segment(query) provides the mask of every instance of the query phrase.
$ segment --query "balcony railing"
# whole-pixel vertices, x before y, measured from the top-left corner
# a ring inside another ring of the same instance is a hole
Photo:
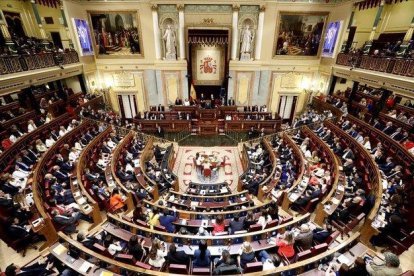
[[[336,64],[346,66],[358,68],[368,70],[376,71],[398,75],[410,77],[414,77],[414,59],[410,58],[404,58],[382,57],[376,57],[365,55],[349,54],[339,53],[337,57]]]
[[[28,55],[20,55],[0,56],[0,75],[4,75],[14,73],[25,71],[33,70],[52,67],[61,65],[65,65],[79,62],[79,58],[77,52],[72,50],[67,52],[59,53],[43,53]]]

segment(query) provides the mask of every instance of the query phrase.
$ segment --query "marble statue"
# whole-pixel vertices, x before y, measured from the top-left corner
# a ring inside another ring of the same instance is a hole
[[[168,60],[176,59],[176,36],[174,31],[171,25],[168,25],[163,37],[163,39],[165,42],[165,51],[166,49],[165,58]]]
[[[241,46],[240,50],[241,56],[241,60],[250,60],[251,56],[252,49],[252,45],[253,37],[254,37],[253,33],[250,29],[250,25],[246,25],[242,32],[241,37]]]

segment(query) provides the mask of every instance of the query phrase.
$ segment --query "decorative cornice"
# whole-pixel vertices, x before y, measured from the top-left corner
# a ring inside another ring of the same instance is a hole
[[[237,11],[237,13],[240,9],[240,6],[236,4],[235,3],[232,7],[233,12]]]
[[[158,11],[158,6],[155,4],[151,6],[151,10],[154,11]]]
[[[265,5],[261,5],[263,6],[260,6],[259,11],[261,12],[265,12],[266,8]]]
[[[177,9],[180,13],[180,11],[184,11],[185,6],[183,4],[179,4],[177,5]]]

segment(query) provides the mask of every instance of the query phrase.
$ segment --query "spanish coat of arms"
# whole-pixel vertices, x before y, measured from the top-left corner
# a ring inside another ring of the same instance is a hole
[[[200,60],[201,65],[200,66],[200,74],[216,74],[217,68],[216,60],[209,56],[208,56],[203,59]]]

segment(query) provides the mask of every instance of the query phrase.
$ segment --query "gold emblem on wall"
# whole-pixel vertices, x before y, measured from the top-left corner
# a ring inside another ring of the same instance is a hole
[[[203,21],[204,24],[210,25],[214,24],[214,19],[212,18],[204,18]]]

